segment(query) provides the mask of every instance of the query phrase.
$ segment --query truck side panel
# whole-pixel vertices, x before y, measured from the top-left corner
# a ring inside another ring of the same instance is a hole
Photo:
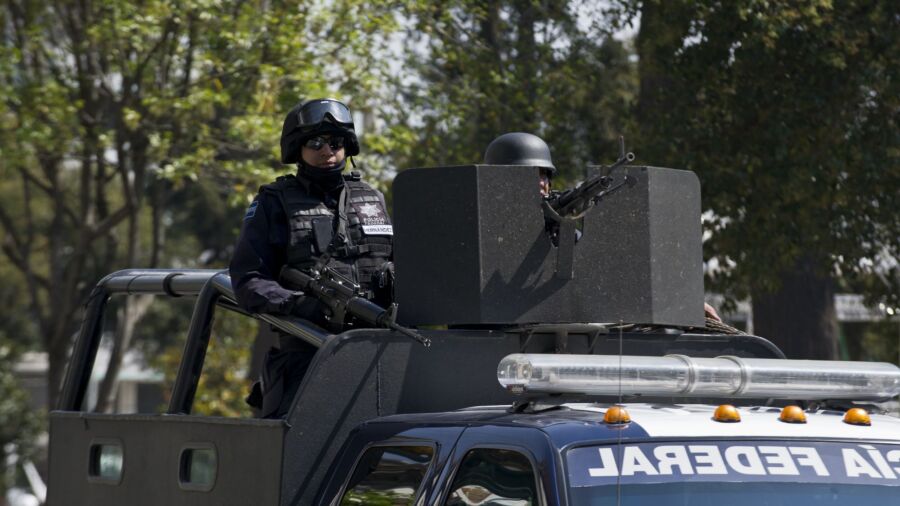
[[[282,421],[163,415],[119,415],[89,414],[57,411],[50,414],[50,482],[48,504],[52,506],[87,505],[95,506],[130,505],[256,505],[279,505],[284,425]],[[98,454],[112,449],[111,456]]]

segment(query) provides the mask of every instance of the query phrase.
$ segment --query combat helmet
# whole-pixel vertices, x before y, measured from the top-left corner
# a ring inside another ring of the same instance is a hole
[[[555,175],[557,170],[552,162],[549,146],[539,137],[530,133],[518,132],[513,132],[501,135],[492,141],[487,148],[484,157],[484,163],[492,165],[518,165],[539,167],[548,170],[551,177]]]
[[[281,161],[285,164],[299,163],[301,159],[301,149],[304,142],[313,136],[325,134],[340,135],[345,137],[345,150],[347,156],[353,156],[359,154],[359,144],[354,128],[352,116],[347,106],[341,102],[333,99],[326,98],[310,100],[297,104],[287,115],[284,121],[281,137]]]

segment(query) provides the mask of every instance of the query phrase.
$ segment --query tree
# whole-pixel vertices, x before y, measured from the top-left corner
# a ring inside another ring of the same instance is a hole
[[[381,49],[381,33],[394,25],[389,6],[346,0],[323,6],[290,2],[248,2],[240,0],[153,0],[136,4],[120,0],[68,3],[13,0],[0,7],[0,97],[6,108],[0,119],[0,150],[4,161],[0,220],[5,258],[18,273],[35,332],[50,361],[49,401],[54,404],[69,345],[89,290],[102,275],[118,267],[160,265],[166,257],[166,193],[179,184],[202,177],[217,183],[222,199],[245,203],[260,180],[273,178],[282,115],[300,96],[346,94],[363,104],[378,91],[377,66],[360,65]],[[133,301],[126,303],[99,407],[109,404],[114,395],[118,358],[129,345],[134,326],[146,307],[146,301]],[[195,266],[197,256],[181,263]]]
[[[250,367],[251,349],[258,325],[256,320],[224,310],[219,310],[214,320],[211,337],[194,401],[192,413],[207,416],[248,417],[252,415],[249,405],[245,401],[254,378],[248,378],[246,373]],[[151,362],[154,367],[165,372],[165,385],[174,385],[177,371],[182,358],[185,333],[181,333],[180,338],[164,348]]]
[[[626,46],[606,35],[598,12],[575,12],[586,7],[578,2],[541,3],[524,0],[497,2],[463,1],[409,5],[407,14],[415,23],[417,44],[412,44],[407,67],[418,76],[402,88],[413,112],[399,122],[413,125],[409,135],[413,138],[401,159],[404,167],[443,164],[479,163],[489,142],[504,132],[525,131],[542,136],[550,145],[555,163],[564,179],[580,178],[587,163],[608,160],[614,156],[614,140],[627,129],[627,113],[636,77]]]
[[[5,336],[0,335],[0,456],[5,464],[10,456],[10,450],[18,459],[26,459],[30,457],[33,450],[34,440],[38,433],[42,422],[42,415],[29,409],[27,394],[20,386],[12,371],[12,366],[18,353],[18,347]],[[7,482],[9,473],[3,473],[0,477],[0,503],[3,503],[7,490],[12,484]]]
[[[704,207],[712,218],[705,224],[712,234],[704,253],[721,268],[711,279],[713,287],[735,297],[752,295],[756,332],[773,340],[792,358],[831,358],[837,353],[833,295],[838,283],[865,288],[869,296],[889,298],[897,305],[900,281],[896,259],[900,257],[900,222],[897,218],[896,196],[900,175],[895,169],[900,151],[898,72],[900,8],[893,2],[809,0],[801,2],[717,1],[673,2],[622,2],[617,6],[625,18],[641,13],[639,44],[641,91],[638,107],[642,147],[655,160],[698,172],[703,180]]]

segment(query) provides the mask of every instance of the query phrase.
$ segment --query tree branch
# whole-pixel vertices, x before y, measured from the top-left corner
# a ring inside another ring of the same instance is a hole
[[[17,249],[21,248],[22,242],[16,231],[14,223],[12,219],[2,206],[0,206],[0,223],[4,226],[11,241]]]
[[[134,82],[138,83],[142,81],[144,71],[155,53],[167,40],[172,33],[174,25],[173,19],[171,17],[166,20],[164,31],[154,45],[138,63],[134,73]]]
[[[88,242],[90,242],[109,233],[111,229],[127,218],[133,211],[132,206],[126,204],[121,207],[98,223],[92,227],[89,228],[89,238]]]

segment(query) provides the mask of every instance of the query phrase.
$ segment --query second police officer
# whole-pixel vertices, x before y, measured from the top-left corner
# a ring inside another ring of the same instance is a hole
[[[281,139],[281,161],[285,164],[297,164],[297,171],[262,187],[247,210],[229,269],[237,301],[242,308],[252,313],[268,313],[297,316],[338,331],[342,322],[330,322],[328,308],[313,297],[284,287],[277,280],[284,265],[306,271],[328,267],[359,284],[367,297],[383,304],[389,303],[382,278],[388,271],[392,254],[392,228],[383,195],[360,179],[358,172],[345,173],[347,158],[359,154],[359,145],[350,111],[344,103],[331,99],[317,99],[300,103],[290,111],[284,121]],[[248,401],[265,417],[283,416],[317,348],[297,339],[281,336],[281,350],[272,349],[266,356],[262,377]]]
[[[485,152],[483,163],[490,165],[513,165],[537,167],[539,171],[539,190],[542,198],[549,198],[552,187],[552,178],[556,175],[557,170],[552,161],[550,149],[543,139],[533,134],[521,132],[511,132],[500,135],[489,144]],[[704,312],[707,319],[707,325],[716,325],[716,329],[731,331],[736,329],[721,326],[722,320],[715,308],[708,303],[704,303]],[[555,233],[553,224],[548,222],[547,229],[552,238]],[[581,237],[581,232],[576,230],[576,237]]]

